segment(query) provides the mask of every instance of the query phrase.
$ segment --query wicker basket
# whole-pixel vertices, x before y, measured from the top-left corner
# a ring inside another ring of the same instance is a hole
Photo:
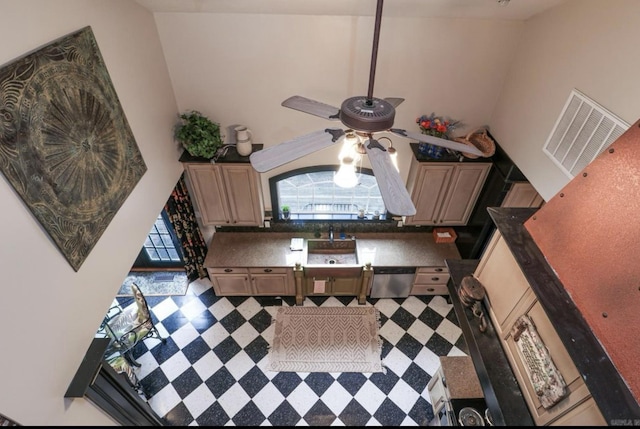
[[[453,139],[454,141],[468,145],[476,148],[482,152],[484,157],[491,157],[495,152],[495,143],[492,138],[488,134],[486,128],[482,127],[469,132],[465,137],[457,137]],[[465,157],[473,159],[478,158],[479,156],[471,153],[461,152]]]

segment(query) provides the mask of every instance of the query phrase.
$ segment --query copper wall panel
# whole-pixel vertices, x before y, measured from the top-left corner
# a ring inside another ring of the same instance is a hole
[[[592,162],[533,216],[523,224],[541,251],[624,379],[635,397],[640,403],[640,372],[637,367],[640,351],[640,121],[638,121],[607,149]]]

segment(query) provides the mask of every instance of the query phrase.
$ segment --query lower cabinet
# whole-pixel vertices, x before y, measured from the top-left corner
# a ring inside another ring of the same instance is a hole
[[[321,278],[318,277],[314,278],[304,278],[305,288],[305,295],[331,295],[354,296],[359,295],[362,281],[361,277],[354,278],[342,277],[329,277]]]
[[[295,286],[292,268],[279,267],[269,268],[229,268],[208,268],[214,291],[217,296],[288,296],[295,295]]]
[[[448,295],[447,283],[450,277],[448,269],[446,266],[438,266],[436,267],[421,267],[417,268],[413,286],[409,295]]]
[[[488,311],[497,334],[501,341],[506,354],[536,425],[607,425],[593,400],[590,393],[574,363],[514,258],[499,231],[495,231],[482,256],[474,275],[485,288],[489,305]],[[523,314],[528,316],[555,366],[565,382],[567,392],[566,396],[554,405],[545,408],[529,377],[529,373],[536,373],[532,369],[532,355],[527,360],[519,350],[514,335],[514,326]]]

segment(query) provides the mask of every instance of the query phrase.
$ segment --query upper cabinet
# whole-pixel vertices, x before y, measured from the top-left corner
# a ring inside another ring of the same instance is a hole
[[[416,209],[416,215],[406,217],[405,225],[447,225],[454,226],[467,224],[492,164],[488,162],[421,162],[413,157],[408,179],[408,189]]]
[[[201,216],[203,225],[244,226],[261,226],[264,220],[264,205],[259,175],[248,162],[221,162],[217,163],[203,162],[195,162],[181,158],[194,194],[193,198]]]

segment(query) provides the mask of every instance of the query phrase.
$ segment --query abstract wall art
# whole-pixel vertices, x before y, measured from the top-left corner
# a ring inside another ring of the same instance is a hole
[[[56,40],[0,67],[0,169],[8,181],[75,271],[79,269],[117,212],[147,169],[122,108],[91,28],[87,27]]]

